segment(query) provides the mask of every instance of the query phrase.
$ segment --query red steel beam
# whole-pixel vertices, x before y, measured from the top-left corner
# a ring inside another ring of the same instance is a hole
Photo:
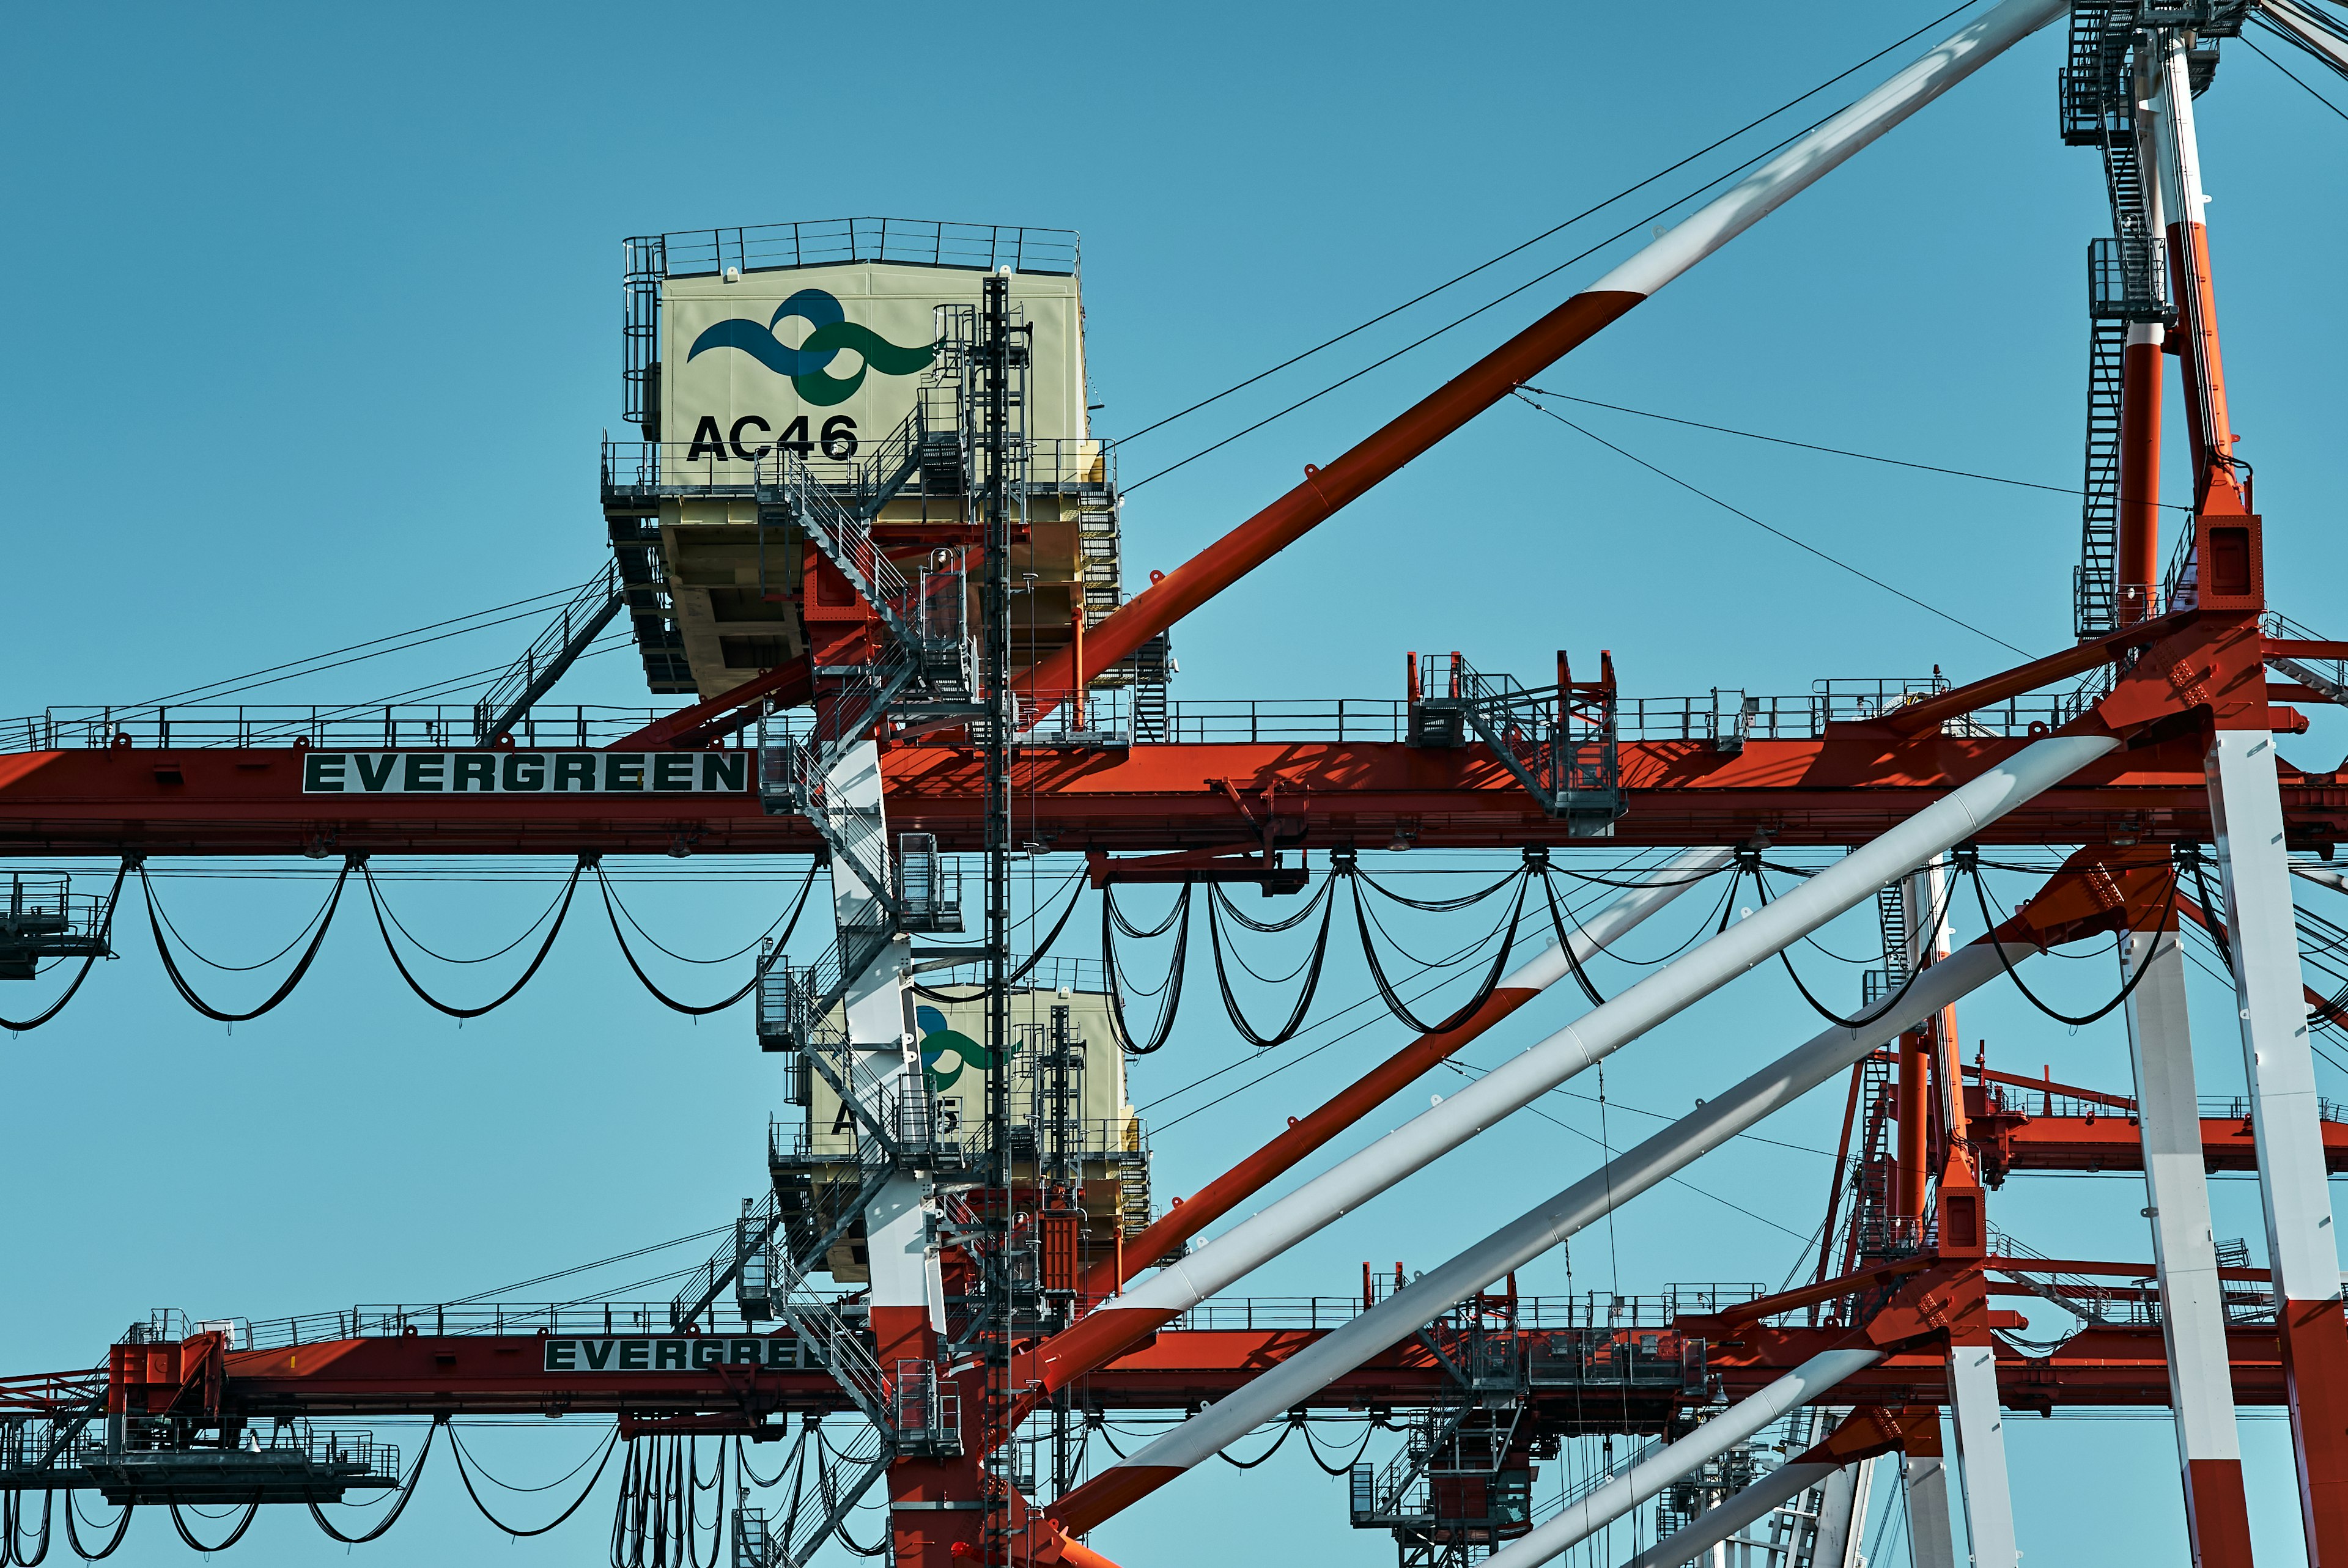
[[[0,852],[45,855],[611,854],[814,852],[819,841],[803,818],[765,814],[756,795],[304,795],[300,749],[122,749],[0,754]],[[1566,843],[1564,833],[1481,746],[1432,752],[1384,742],[1138,745],[1128,751],[1023,755],[1014,779],[1038,841],[1061,851],[1260,847],[1262,826],[1231,809],[1230,791],[1277,796],[1282,841],[1322,847],[1384,845],[1400,833],[1419,847],[1508,848]],[[1704,742],[1632,742],[1621,748],[1628,808],[1611,842],[1620,847],[1701,845],[1764,837],[1778,845],[1849,845],[1877,835],[2027,742],[1940,734],[1888,740],[1879,733],[1801,741],[1750,741],[1740,753],[1718,753]],[[2204,770],[2192,735],[2112,755],[1993,825],[1983,843],[2065,844],[2211,838]],[[982,847],[981,757],[968,747],[919,743],[889,747],[884,755],[890,819],[909,830],[934,832],[949,852]],[[2348,840],[2348,788],[2336,774],[2284,768],[2283,795],[2293,844]]]

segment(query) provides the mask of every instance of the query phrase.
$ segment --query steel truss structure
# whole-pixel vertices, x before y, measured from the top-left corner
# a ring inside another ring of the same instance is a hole
[[[2325,1173],[2348,1166],[2348,1122],[2315,1092],[2310,1029],[2343,1015],[2302,980],[2289,856],[2348,839],[2348,783],[2279,760],[2306,703],[2348,702],[2348,647],[2278,622],[2266,606],[2263,526],[2230,426],[2193,118],[2218,46],[2250,15],[2328,38],[2295,3],[2003,0],[1244,523],[1123,604],[1087,599],[1061,641],[1023,664],[1009,645],[1011,561],[1028,528],[1024,333],[998,267],[1008,231],[983,231],[987,291],[943,331],[940,367],[909,425],[845,479],[778,448],[749,479],[762,591],[835,609],[801,658],[626,733],[554,733],[537,699],[624,607],[662,690],[691,689],[661,629],[645,496],[685,478],[605,464],[618,559],[476,712],[401,731],[401,714],[209,729],[206,714],[132,712],[36,730],[0,759],[0,840],[51,856],[469,854],[815,854],[829,862],[838,943],[819,964],[762,973],[759,1038],[836,1098],[850,1153],[745,1213],[732,1239],[675,1302],[533,1307],[369,1307],[283,1324],[146,1322],[95,1373],[0,1380],[0,1491],[92,1488],[120,1503],[322,1501],[416,1480],[395,1452],[317,1439],[315,1419],[522,1412],[614,1415],[639,1499],[664,1442],[700,1436],[805,1446],[823,1415],[854,1416],[870,1435],[789,1518],[736,1509],[736,1568],[802,1563],[877,1486],[901,1564],[1106,1563],[1082,1536],[1243,1438],[1339,1413],[1404,1432],[1399,1456],[1349,1468],[1352,1522],[1394,1533],[1405,1564],[1540,1563],[1652,1501],[1673,1532],[1637,1561],[1682,1564],[1740,1539],[1804,1564],[1852,1564],[1874,1459],[1901,1455],[1918,1562],[1950,1561],[1944,1460],[1955,1458],[1974,1563],[2017,1563],[1999,1411],[2119,1404],[2172,1409],[2196,1562],[2250,1563],[2236,1408],[2289,1409],[2310,1562],[2348,1568],[2348,1335]],[[1410,657],[1406,699],[1386,711],[1169,709],[1161,688],[1173,625],[2025,36],[2068,16],[2064,136],[2104,157],[2115,232],[2095,247],[2087,497],[2075,644],[1982,681],[1672,706],[1622,696],[1610,654],[1597,678],[1529,688],[1450,654]],[[1027,842],[1091,856],[1093,881],[1303,886],[1302,855],[1395,845],[1544,853],[1582,839],[1682,852],[1184,1203],[1112,1225],[1090,1189],[1120,1152],[1087,1143],[1072,1110],[1082,1059],[1059,1009],[1024,1120],[994,1079],[981,1129],[947,1124],[912,1025],[920,933],[962,928],[954,854],[985,856],[985,1055],[1010,1053],[1012,796]],[[1837,917],[1874,902],[1887,958],[1865,1006],[1431,1270],[1365,1273],[1358,1295],[1270,1303],[1224,1294],[1265,1263]],[[1608,1303],[1519,1295],[1516,1271],[1804,1093],[1849,1083],[1838,1183],[1809,1284]],[[1807,845],[1849,854],[1484,1076],[1207,1240],[1210,1227],[1707,876],[1757,874],[1771,849]],[[2120,935],[2134,1084],[2084,1089],[1962,1061],[1955,1008],[2061,944]],[[1988,1195],[2013,1171],[2141,1170],[2150,1259],[2035,1257],[1990,1226]],[[2248,1091],[2209,1106],[2194,1086],[2179,936],[2201,928],[2230,966]],[[2074,851],[2024,907],[1962,948],[1947,938],[1949,904],[2002,845]],[[2194,491],[2166,572],[2160,571],[2161,354],[2181,364]],[[1544,1516],[1530,1481],[1564,1439],[1601,1431],[1653,1440]],[[16,959],[104,952],[108,924],[63,893],[3,929]],[[2269,1267],[2211,1236],[2204,1173],[2257,1173]],[[1072,1457],[1113,1412],[1182,1414],[1180,1421],[1086,1480]],[[631,418],[651,417],[647,270],[631,261]],[[2052,1303],[2077,1324],[2054,1344],[2025,1346],[2013,1302]],[[851,1239],[866,1287],[841,1297],[809,1282]],[[915,526],[884,513],[905,485],[953,502]],[[1115,519],[1106,470],[1086,505]]]

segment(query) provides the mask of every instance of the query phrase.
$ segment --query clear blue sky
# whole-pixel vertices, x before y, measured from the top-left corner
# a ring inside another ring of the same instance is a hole
[[[870,213],[1078,228],[1102,431],[1133,430],[1542,231],[1931,20],[1938,5],[1727,5],[1627,6],[779,7],[53,8],[17,15],[6,59],[8,367],[0,399],[13,521],[8,713],[140,698],[576,582],[598,564],[597,434],[618,427],[618,241],[647,231]],[[187,1010],[159,972],[142,917],[60,1022],[2,1044],[0,1370],[83,1365],[149,1306],[259,1316],[467,1294],[717,1224],[761,1179],[762,1122],[780,1087],[737,1012],[693,1026],[645,999],[589,906],[519,1003],[460,1030],[407,996],[365,923],[348,918],[291,1003],[232,1034]],[[1537,680],[1556,649],[1613,650],[1628,692],[1806,692],[1816,677],[1979,673],[2066,641],[2078,512],[2069,497],[1853,463],[1596,412],[1593,431],[1987,633],[1936,621],[1514,404],[1498,409],[1181,628],[1179,696],[1397,695],[1406,648],[1451,649]],[[2107,223],[2095,155],[2055,141],[2054,31],[2016,50],[1542,378],[1545,384],[1643,410],[2060,487],[2078,482],[2085,352],[2082,250]],[[2233,413],[2257,471],[2277,606],[2322,628],[2343,563],[2336,295],[2343,121],[2232,44],[2201,122]],[[1125,517],[1128,576],[1172,565],[1623,252],[1583,261],[1290,417],[1134,494]],[[1649,1291],[1680,1279],[1779,1280],[1817,1224],[1828,1161],[1804,1150],[1739,1143],[1574,1250],[1572,1287]],[[2163,1422],[2009,1422],[2024,1542],[2034,1560],[2188,1561]],[[1253,1281],[1258,1294],[1344,1293],[1365,1256],[1426,1266],[1591,1166],[1583,1137],[1522,1116]],[[1288,1455],[1262,1471],[1203,1472],[1102,1532],[1097,1543],[1134,1568],[1272,1551],[1382,1564],[1391,1543],[1344,1527],[1343,1491]],[[1673,1111],[1816,1027],[1783,979],[1756,976],[1622,1053],[1606,1085],[1620,1105]],[[1563,261],[1647,210],[1565,232],[1360,339],[1125,450],[1128,485]],[[697,861],[633,867],[632,908],[680,952],[728,952],[775,917],[798,868]],[[197,947],[230,965],[267,959],[323,897],[322,868],[302,861],[266,880],[162,864],[165,905]],[[1185,1192],[1343,1081],[1344,1050],[1392,1049],[1388,1022],[1162,1135],[1159,1190]],[[1996,1200],[1994,1221],[2045,1253],[2149,1256],[2134,1180],[2019,1181]],[[510,1546],[441,1471],[378,1558],[550,1563],[602,1552],[601,1505],[546,1540]],[[464,880],[444,861],[392,885],[403,918],[446,953],[496,949],[544,904],[551,882]],[[2120,1088],[2127,1067],[2116,1023],[2065,1032],[1997,993],[1965,1012],[1994,1062]],[[256,696],[361,699],[510,658],[526,628],[510,627]],[[2299,1560],[2285,1430],[2243,1423],[2262,1563]],[[1205,977],[1177,1044],[1133,1072],[1139,1104],[1248,1053],[1213,1012]],[[514,1480],[559,1476],[592,1434],[483,1438]],[[2197,975],[2205,1092],[2240,1081],[2221,997]],[[236,1550],[257,1568],[316,1559],[307,1519],[273,1514]],[[623,653],[582,668],[563,701],[646,702]],[[1569,1016],[1558,997],[1478,1049],[1496,1062]],[[1838,1105],[1819,1095],[1772,1135],[1830,1148]],[[2219,1234],[2260,1240],[2254,1191],[2219,1184]],[[145,1519],[121,1562],[183,1557],[165,1522]],[[2048,982],[2075,1003],[2109,994],[2107,958]],[[695,996],[738,984],[740,964],[661,972]],[[469,999],[504,986],[494,962],[431,978]],[[2348,738],[2331,723],[2285,752],[2329,767]],[[1659,187],[1676,194],[1759,148],[1750,142]],[[224,998],[257,995],[255,977],[205,977]],[[1562,1101],[1554,1113],[1595,1135],[1595,1107]]]

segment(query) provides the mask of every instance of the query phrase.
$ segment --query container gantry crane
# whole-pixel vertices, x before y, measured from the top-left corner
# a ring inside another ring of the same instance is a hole
[[[1686,1563],[1764,1521],[1799,1519],[1788,1561],[1851,1563],[1869,1460],[1901,1454],[1919,1563],[1952,1562],[1940,1411],[1952,1412],[1973,1561],[2017,1563],[1999,1410],[2133,1404],[2172,1409],[2196,1562],[2250,1563],[2235,1409],[2289,1409],[2310,1562],[2348,1568],[2348,1337],[2325,1173],[2348,1160],[2348,1128],[2316,1094],[2310,1029],[2344,1015],[2302,979],[2291,851],[2329,852],[2348,827],[2348,784],[2281,763],[2274,738],[2307,729],[2293,703],[2348,702],[2348,647],[2278,624],[2266,609],[2263,528],[2230,424],[2193,120],[2218,46],[2253,15],[2339,61],[2339,29],[2291,0],[2003,0],[1186,563],[1118,602],[1114,477],[1100,450],[1026,429],[1042,372],[1012,291],[1031,240],[989,233],[974,298],[942,308],[913,412],[860,464],[833,425],[753,447],[750,418],[662,442],[658,307],[668,279],[757,271],[746,231],[713,236],[705,272],[671,263],[674,237],[630,242],[629,387],[642,449],[606,448],[602,497],[616,561],[458,733],[438,717],[268,723],[147,709],[28,721],[0,764],[0,834],[15,851],[57,856],[466,854],[807,853],[829,862],[837,944],[814,966],[761,962],[758,1027],[839,1141],[775,1157],[776,1189],[672,1305],[368,1308],[270,1324],[149,1320],[94,1373],[0,1380],[0,1490],[91,1489],[118,1502],[318,1502],[401,1482],[396,1453],[283,1433],[319,1416],[612,1413],[641,1497],[635,1445],[699,1436],[791,1442],[831,1411],[860,1417],[870,1438],[804,1519],[736,1511],[736,1564],[800,1563],[879,1486],[899,1564],[1104,1563],[1080,1537],[1251,1431],[1332,1410],[1410,1416],[1403,1457],[1350,1471],[1353,1522],[1395,1532],[1406,1564],[1548,1562],[1652,1499],[1678,1527],[1638,1561]],[[1165,721],[1166,640],[1176,624],[2016,43],[2068,15],[2064,133],[2104,157],[2116,232],[2092,253],[2096,360],[2075,644],[1980,682],[1670,709],[1619,695],[1613,672],[1529,689],[1450,655],[1412,659],[1407,699],[1299,738],[1205,712],[1187,736]],[[1121,1148],[1087,1142],[1068,1110],[1085,1061],[1066,1009],[1030,986],[1037,1112],[1022,1116],[1000,1071],[971,1123],[948,1116],[915,1018],[923,933],[962,928],[955,854],[987,857],[984,972],[953,996],[983,1014],[965,1060],[1001,1065],[1015,1049],[1005,881],[1014,792],[1028,841],[1089,856],[1093,882],[1303,883],[1286,856],[1392,844],[1547,853],[1587,838],[1679,852],[1186,1202],[1125,1221]],[[1864,1007],[1431,1270],[1275,1309],[1224,1295],[1269,1261],[1842,915],[1876,902],[1886,964]],[[1809,1284],[1590,1310],[1517,1292],[1517,1270],[1813,1088],[1849,1078],[1849,1209],[1829,1214]],[[1205,1234],[1436,1065],[1552,988],[1704,876],[1753,875],[1787,845],[1849,851],[1787,892],[1209,1240]],[[2054,947],[2102,935],[2126,945],[2130,1092],[2033,1081],[1962,1061],[1955,1007]],[[2152,1261],[2036,1258],[1990,1228],[1987,1195],[2013,1170],[2141,1169]],[[700,699],[643,724],[561,732],[539,702],[586,644],[624,612],[655,687]],[[2203,929],[2230,965],[2248,1091],[2206,1115],[2193,1080],[2180,937]],[[2030,902],[1962,948],[1947,938],[1949,902],[1996,845],[2076,846]],[[1542,1519],[1530,1505],[1532,1468],[1566,1437],[1601,1430],[1659,1439]],[[2162,352],[2181,364],[2194,494],[2167,572],[2158,571]],[[1185,1411],[1167,1433],[1081,1483],[1056,1462],[1070,1426],[1125,1409]],[[2256,1170],[2269,1267],[2213,1242],[2204,1170]],[[1066,621],[1022,654],[1008,640],[1013,575],[1059,570]],[[58,913],[0,927],[6,960],[104,945]],[[823,298],[785,370],[805,380],[833,340],[889,364]],[[2035,1354],[2001,1298],[2054,1303],[2080,1327]],[[1056,1423],[1048,1489],[1016,1462],[1032,1421]],[[1755,1439],[1781,1426],[1799,1445],[1783,1466],[1756,1464]],[[843,1300],[809,1284],[827,1265],[864,1287]]]

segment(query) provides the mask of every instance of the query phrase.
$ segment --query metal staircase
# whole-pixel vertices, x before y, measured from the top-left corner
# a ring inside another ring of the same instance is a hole
[[[2138,137],[2135,55],[2148,22],[2177,26],[2173,6],[2149,16],[2136,0],[2082,0],[2073,6],[2065,67],[2058,77],[2058,118],[2065,144],[2097,148],[2105,172],[2114,234],[2091,241],[2088,256],[2090,343],[2081,561],[2075,574],[2075,631],[2084,640],[2116,629],[2123,592],[2143,587],[2116,581],[2122,363],[2129,323],[2169,323],[2175,314],[2168,292],[2164,240],[2155,225]],[[2204,20],[2223,27],[2222,5],[2202,5]]]
[[[1463,745],[1471,730],[1551,816],[1563,820],[1571,837],[1606,837],[1627,806],[1620,778],[1615,701],[1610,658],[1600,682],[1573,682],[1560,662],[1560,680],[1556,685],[1527,689],[1510,676],[1479,671],[1456,653],[1415,655],[1406,743],[1424,748]]]
[[[577,589],[510,669],[499,677],[475,706],[475,744],[487,746],[501,734],[510,733],[540,698],[556,683],[617,615],[625,600],[619,562],[615,559]]]

